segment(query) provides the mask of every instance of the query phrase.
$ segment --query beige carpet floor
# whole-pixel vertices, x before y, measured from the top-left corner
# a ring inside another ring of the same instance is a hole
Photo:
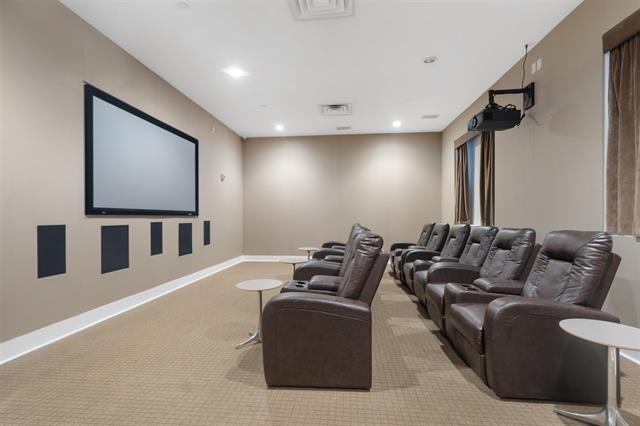
[[[272,277],[284,280],[290,276],[290,266],[276,263],[244,263],[13,361],[0,366],[0,424],[324,424],[542,425],[577,424],[552,414],[553,403],[499,400],[461,361],[402,289],[385,277],[374,303],[374,382],[370,392],[299,389],[267,389],[263,377],[260,345],[236,350],[233,345],[244,339],[258,317],[256,295],[233,288],[236,282],[249,278]],[[640,367],[625,360],[622,364],[623,413],[631,424],[640,424]],[[596,407],[572,407],[593,411]],[[267,298],[277,294],[277,290],[268,292]]]

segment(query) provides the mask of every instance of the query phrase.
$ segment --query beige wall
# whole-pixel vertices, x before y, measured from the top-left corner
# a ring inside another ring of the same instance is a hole
[[[56,1],[2,0],[0,6],[0,202],[0,342],[242,254],[242,143],[240,138],[140,63]],[[194,219],[164,218],[164,254],[149,257],[149,218],[88,218],[84,216],[84,194],[83,79],[199,139],[200,143],[200,218]],[[36,278],[36,228],[37,224],[67,224],[67,274],[41,279]],[[107,224],[130,224],[130,269],[100,275],[100,226]],[[194,222],[194,254],[177,257],[177,223]],[[202,243],[202,221],[212,219],[213,245],[204,247]],[[218,179],[221,172],[228,177],[223,183]],[[212,124],[216,127],[215,136],[210,134]]]
[[[530,110],[520,128],[496,133],[496,224],[501,227],[512,226],[530,226],[537,230],[540,241],[547,232],[556,229],[604,229],[603,60],[601,38],[603,33],[640,7],[640,0],[587,0],[530,51],[525,82],[536,81],[536,106]],[[614,250],[622,256],[623,261],[607,303],[607,309],[621,316],[625,323],[640,326],[640,243],[629,237],[616,237]],[[443,131],[442,170],[442,220],[453,220],[453,141],[465,132],[468,119],[488,102],[486,93]],[[492,88],[510,88],[519,86],[521,79],[521,64],[517,64],[500,79]],[[542,70],[531,76],[530,62],[539,58],[543,60]],[[499,97],[499,103],[521,104],[521,97]]]
[[[440,134],[434,133],[271,138],[247,139],[244,144],[244,249],[246,254],[301,255],[296,247],[319,244],[328,239],[345,240],[352,222],[359,221],[382,235],[387,244],[394,241],[415,241],[423,222],[437,220],[440,215]]]

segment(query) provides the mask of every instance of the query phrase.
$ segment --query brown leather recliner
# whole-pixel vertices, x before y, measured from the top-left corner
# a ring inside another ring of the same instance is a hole
[[[425,279],[421,279],[418,286],[422,286],[419,300],[426,307],[430,318],[440,329],[444,333],[446,329],[445,322],[445,289],[448,283],[458,283],[462,285],[467,285],[478,279],[497,278],[512,280],[521,278],[527,275],[533,260],[532,254],[535,246],[536,233],[533,229],[525,228],[520,229],[504,228],[497,233],[481,267],[459,264],[451,264],[433,265]]]
[[[330,241],[323,243],[320,249],[313,252],[312,257],[313,259],[322,260],[338,261],[340,263],[346,249],[347,242],[356,234],[362,230],[367,228],[358,223],[354,223],[350,229],[349,236],[346,242]]]
[[[353,254],[354,248],[354,240],[361,232],[369,231],[369,229],[359,224],[355,224],[352,228],[352,231],[346,244],[342,262],[327,261],[327,260],[312,259],[303,263],[296,268],[293,275],[294,280],[308,281],[313,277],[317,275],[332,276],[343,276],[347,266]]]
[[[420,249],[440,252],[446,241],[449,231],[450,226],[446,223],[435,224],[429,237],[426,244],[423,246],[416,246],[403,251],[400,256],[396,257],[394,260],[394,268],[396,272],[396,278],[400,283],[405,284],[403,269],[404,264],[407,254],[417,249]]]
[[[607,348],[574,337],[561,330],[558,324],[561,319],[582,318],[619,322],[619,318],[600,310],[609,290],[620,262],[620,257],[612,252],[612,237],[605,232],[555,231],[547,235],[519,297],[495,294],[496,299],[488,303],[474,303],[471,295],[466,296],[466,303],[452,303],[447,312],[447,335],[458,353],[487,384],[502,398],[520,398],[592,403],[603,403],[606,399],[606,383]]]
[[[475,268],[479,271],[487,256],[498,231],[497,227],[489,226],[473,226],[464,249],[459,258],[452,257],[437,256],[428,261],[420,260],[414,261],[414,276],[413,283],[414,293],[420,302],[426,306],[425,301],[425,287],[427,283],[438,282],[434,280],[445,279],[444,275],[448,271],[447,267],[444,263],[448,263],[455,271],[456,267],[455,264]],[[429,276],[429,269],[436,264],[433,275]]]
[[[431,261],[433,257],[440,256],[444,258],[459,258],[466,245],[470,232],[470,225],[466,224],[459,224],[451,227],[446,239],[445,243],[441,251],[431,251],[424,249],[415,249],[405,255],[405,260],[403,266],[403,274],[406,286],[413,292],[416,292],[413,285],[414,273],[414,263],[416,260]]]
[[[396,259],[399,259],[404,251],[411,248],[421,247],[426,245],[430,237],[435,224],[436,223],[426,223],[423,227],[416,242],[415,243],[399,242],[392,244],[389,251],[390,253],[390,268],[389,275],[395,278],[399,275],[396,270]]]
[[[282,293],[274,297],[265,305],[262,322],[263,360],[266,383],[271,387],[279,386],[370,389],[372,381],[372,328],[371,305],[389,258],[389,254],[382,251],[382,237],[368,232],[365,237],[358,239],[355,255],[348,267],[344,279],[335,295],[300,292]]]

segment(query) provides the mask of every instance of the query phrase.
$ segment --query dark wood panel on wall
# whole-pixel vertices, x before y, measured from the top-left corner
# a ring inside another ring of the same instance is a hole
[[[128,225],[109,225],[101,227],[101,273],[106,273],[128,268],[129,266],[129,229]]]
[[[211,239],[211,235],[210,222],[211,221],[208,220],[204,221],[204,225],[203,234],[204,232],[203,239],[203,245],[210,245]]]
[[[192,253],[192,223],[179,223],[179,233],[178,237],[179,247],[179,256],[187,255]]]
[[[157,255],[163,252],[163,222],[150,222],[150,252],[151,256]]]
[[[38,278],[42,278],[66,273],[66,229],[65,225],[39,225],[37,228],[37,274]]]

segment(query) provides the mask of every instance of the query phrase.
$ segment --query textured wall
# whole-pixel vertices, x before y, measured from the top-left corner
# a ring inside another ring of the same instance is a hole
[[[601,35],[640,7],[640,0],[586,0],[530,51],[525,82],[536,81],[536,106],[528,112],[520,128],[496,133],[496,224],[501,227],[512,226],[528,226],[536,229],[540,241],[548,231],[559,229],[576,229],[599,230],[604,228],[604,150],[603,135],[604,76]],[[624,258],[607,302],[607,309],[621,316],[625,323],[640,326],[640,244],[633,237],[615,237],[614,250]],[[453,220],[453,141],[465,133],[468,119],[488,102],[485,93],[444,130],[442,156],[442,215],[444,220]],[[520,62],[497,81],[493,88],[520,87],[522,67]],[[498,97],[499,103],[521,105],[521,97]],[[539,58],[543,60],[542,69],[531,76],[530,62]]]
[[[363,135],[247,139],[244,144],[244,248],[246,254],[303,254],[295,248],[306,245],[316,245],[328,239],[345,240],[352,222],[359,221],[382,235],[387,244],[398,240],[415,241],[424,221],[436,221],[440,215],[440,133],[414,133],[408,134]]]
[[[0,4],[0,205],[0,342],[242,254],[242,142],[238,136],[57,1],[3,0]],[[84,215],[83,79],[200,140],[200,217],[195,219],[127,217],[89,218]],[[36,279],[36,226],[40,224],[67,224],[67,265],[66,274]],[[100,225],[129,224],[130,268],[102,275],[100,271]],[[164,221],[164,254],[149,256],[149,224],[152,219]],[[193,222],[193,254],[178,258],[178,222]],[[202,245],[203,220],[212,219],[213,245]],[[220,172],[228,177],[223,183],[219,178]],[[211,125],[216,127],[215,136],[210,133]]]

